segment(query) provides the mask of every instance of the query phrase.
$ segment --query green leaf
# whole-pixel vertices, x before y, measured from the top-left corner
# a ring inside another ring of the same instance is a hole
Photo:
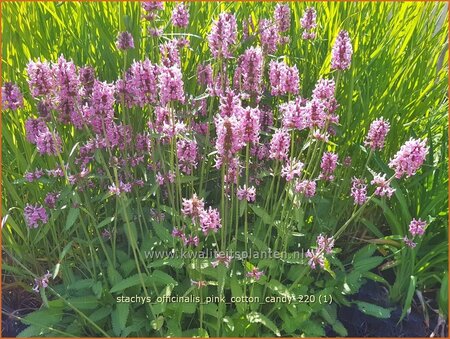
[[[113,293],[120,292],[128,288],[141,284],[141,279],[139,274],[136,274],[132,276],[122,280],[118,282],[110,289],[110,293]],[[145,282],[145,275],[143,278]]]
[[[280,332],[276,325],[269,319],[265,316],[258,312],[255,312],[255,311],[250,313],[246,316],[247,320],[251,323],[260,323],[269,329],[277,336],[281,336]]]
[[[168,243],[168,242],[172,243],[173,239],[172,235],[166,227],[164,227],[162,223],[154,222],[152,225],[155,232],[159,239],[163,241],[164,242]]]
[[[357,261],[353,263],[354,269],[354,270],[362,272],[366,272],[371,270],[379,265],[383,262],[384,258],[380,256],[375,256],[373,257],[365,258]]]
[[[372,244],[370,244],[365,246],[356,252],[353,257],[353,265],[354,265],[359,261],[372,256],[376,249],[376,245]]]
[[[80,213],[80,209],[78,208],[70,208],[66,221],[66,223],[64,229],[65,230],[67,230],[71,228],[74,224],[78,218]]]
[[[70,241],[64,248],[59,257],[59,261],[62,261],[63,260],[65,256],[71,248],[72,246],[73,241]],[[56,273],[55,277],[57,275]]]
[[[42,328],[55,326],[57,324],[61,321],[63,314],[63,309],[59,308],[44,308],[33,312],[29,314],[22,319],[22,322],[27,325],[42,325]]]
[[[176,286],[178,285],[177,281],[173,279],[173,277],[159,270],[154,270],[151,275],[149,280],[148,278],[147,281],[150,281],[150,279],[157,285],[163,285],[161,286],[171,285]]]
[[[163,316],[159,316],[151,322],[151,326],[154,330],[159,331],[162,327],[164,323],[164,318]]]
[[[339,336],[346,337],[348,336],[348,333],[346,329],[342,323],[338,320],[336,320],[336,321],[332,326],[333,329]]]
[[[232,276],[230,281],[231,293],[234,298],[240,298],[244,296],[244,295],[238,280],[237,280],[236,276]],[[242,302],[235,303],[238,313],[244,313],[246,308],[245,306],[246,304]]]
[[[92,321],[97,322],[107,317],[111,312],[111,308],[109,307],[102,307],[100,308],[89,315],[89,317]]]
[[[414,276],[410,276],[410,280],[407,293],[403,307],[401,316],[399,320],[399,324],[406,314],[408,310],[411,306],[412,298],[413,300],[414,293],[416,289],[416,282],[417,278]]]
[[[440,314],[446,318],[448,314],[448,272],[445,272],[445,274],[441,282],[441,287],[439,293],[438,302],[439,306]]]
[[[129,309],[130,305],[129,303],[117,303],[115,310],[113,311],[111,315],[113,331],[117,336],[120,336],[121,332],[125,329],[129,313]]]
[[[68,299],[68,303],[69,302],[76,308],[80,310],[89,310],[98,308],[99,304],[99,302],[95,296],[89,295],[88,296],[78,297],[73,297]]]
[[[354,304],[356,304],[361,312],[367,315],[372,316],[378,318],[386,319],[390,318],[391,312],[391,310],[381,307],[377,305],[361,301],[355,301]]]
[[[259,206],[251,204],[249,204],[250,207],[258,217],[260,217],[265,224],[269,225],[273,223],[272,217],[271,217],[265,209]]]
[[[96,224],[96,228],[102,228],[115,220],[115,216],[111,216],[113,217],[109,217],[105,219],[97,225]]]
[[[302,337],[324,337],[325,335],[325,331],[322,325],[312,320],[306,320],[302,325],[301,327],[303,331],[303,333]]]

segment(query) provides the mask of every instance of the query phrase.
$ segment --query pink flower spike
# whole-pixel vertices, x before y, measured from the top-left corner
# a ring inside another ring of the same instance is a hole
[[[381,175],[381,173],[375,175],[373,180],[371,181],[371,185],[375,185],[376,187],[374,194],[381,197],[386,196],[389,198],[392,196],[395,191],[395,189],[390,186],[390,184],[386,178],[385,179],[386,174]]]
[[[415,217],[410,223],[409,228],[409,232],[414,236],[419,235],[417,236],[421,236],[424,234],[427,224],[424,220],[423,222],[421,219],[416,220]]]
[[[406,175],[406,177],[412,177],[423,164],[428,153],[428,148],[426,145],[427,140],[413,139],[412,138],[404,144],[389,163],[389,167],[395,171],[395,177],[399,179]]]
[[[270,147],[269,156],[271,159],[282,160],[286,159],[288,157],[290,142],[290,136],[287,130],[283,128],[277,130],[274,134],[270,143]]]
[[[353,52],[352,44],[347,31],[343,30],[339,32],[339,33],[334,43],[332,50],[331,69],[346,70],[350,68],[351,60]]]
[[[173,10],[171,19],[172,23],[175,27],[185,28],[188,26],[189,22],[189,13],[188,9],[185,4],[181,3],[180,4],[176,6]]]
[[[253,279],[258,280],[264,275],[264,272],[259,270],[258,268],[254,267],[251,271],[246,273],[246,276]]]
[[[353,198],[356,205],[363,205],[367,200],[367,186],[364,179],[358,179],[354,177],[352,180],[351,195]]]
[[[374,151],[377,149],[381,150],[384,146],[385,138],[390,128],[390,124],[382,118],[376,120],[371,123],[369,131],[365,141],[365,145],[370,147]]]
[[[203,199],[199,199],[195,193],[194,193],[191,199],[183,199],[182,206],[183,206],[182,211],[182,213],[186,216],[193,218],[193,219],[200,216],[200,215],[204,210],[204,204]]]

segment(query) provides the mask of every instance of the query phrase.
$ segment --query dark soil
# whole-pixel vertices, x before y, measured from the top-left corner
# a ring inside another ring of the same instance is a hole
[[[23,285],[17,282],[11,277],[7,275],[3,272],[2,276],[3,280],[2,285],[2,330],[1,337],[15,337],[28,326],[21,323],[20,318],[33,311],[39,308],[41,304],[39,297],[34,293],[27,291]]]
[[[402,307],[397,305],[391,313],[391,317],[387,319],[381,319],[364,314],[354,305],[347,307],[343,306],[338,309],[338,318],[347,329],[349,337],[429,337],[436,328],[439,320],[438,314],[431,310],[429,313],[429,321],[427,321],[419,303],[415,300],[411,308],[411,312],[400,322],[399,322],[402,311]],[[386,289],[382,284],[371,281],[368,281],[352,299],[371,303],[383,307],[389,307],[388,293]],[[434,336],[443,336],[448,337],[448,321],[445,322],[440,329]]]

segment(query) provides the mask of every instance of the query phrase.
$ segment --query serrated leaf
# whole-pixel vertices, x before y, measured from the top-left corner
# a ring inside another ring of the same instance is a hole
[[[366,272],[371,270],[381,264],[384,260],[384,258],[380,256],[375,256],[373,257],[365,258],[357,261],[353,264],[354,270],[362,272]]]
[[[113,332],[118,336],[120,336],[121,332],[125,329],[129,313],[130,304],[128,303],[117,303],[116,306],[115,310],[111,313]]]
[[[93,322],[97,322],[107,317],[111,312],[111,308],[109,307],[103,307],[99,309],[90,314],[89,317]]]
[[[117,283],[110,289],[110,293],[113,293],[120,292],[128,288],[141,284],[141,279],[139,274],[136,274],[132,276],[122,280]],[[141,277],[143,278],[145,282],[145,276]]]

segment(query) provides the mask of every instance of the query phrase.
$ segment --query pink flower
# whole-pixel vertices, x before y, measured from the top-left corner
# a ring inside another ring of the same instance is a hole
[[[199,240],[198,236],[194,236],[190,235],[191,236],[187,237],[183,234],[181,237],[182,240],[185,246],[190,246],[197,247],[199,244]]]
[[[37,62],[30,61],[27,66],[28,82],[31,93],[34,98],[50,94],[53,90],[55,83],[55,79],[49,63],[38,60]]]
[[[240,58],[239,68],[242,84],[242,90],[249,94],[260,94],[262,86],[263,64],[263,59],[262,52],[260,47],[249,47]]]
[[[179,101],[184,104],[184,86],[182,78],[182,74],[180,69],[177,64],[170,67],[161,67],[159,77],[158,76],[159,81],[158,85],[160,96],[161,105],[165,105],[171,101]]]
[[[179,229],[175,227],[174,228],[171,233],[173,237],[183,239],[185,237],[184,230],[185,229]]]
[[[369,131],[365,141],[365,145],[370,147],[374,152],[377,148],[381,150],[384,146],[385,138],[390,128],[390,124],[382,118],[376,120],[371,123]]]
[[[47,273],[42,276],[43,277],[36,278],[34,283],[33,290],[34,292],[39,293],[40,288],[44,288],[48,287],[49,283],[49,279],[53,276],[52,275],[47,269]]]
[[[218,154],[216,162],[216,168],[218,168],[225,162],[229,162],[231,158],[233,158],[236,153],[239,152],[243,145],[242,136],[242,126],[234,115],[232,116],[220,117],[222,116],[217,115],[215,119],[216,133],[217,133],[216,146],[217,152]]]
[[[160,1],[145,1],[141,3],[141,5],[144,10],[148,12],[152,11],[163,10],[164,8],[164,2]]]
[[[199,216],[200,218],[200,226],[204,235],[207,235],[210,230],[212,230],[215,234],[222,227],[221,222],[220,216],[218,210],[211,207],[208,208],[210,209],[201,211]]]
[[[121,50],[133,49],[134,47],[134,40],[132,35],[128,32],[119,32],[116,43],[116,47]]]
[[[259,120],[260,116],[260,112],[258,108],[247,107],[241,111],[240,117],[238,116],[240,121],[242,125],[242,142],[246,144],[256,144],[259,142],[260,122]]]
[[[422,141],[419,139],[414,139],[412,138],[404,144],[389,163],[389,167],[395,171],[395,177],[399,179],[406,175],[406,177],[410,177],[414,175],[418,169],[422,166],[428,152],[428,147],[426,147],[426,139]]]
[[[143,61],[135,62],[131,65],[130,72],[130,76],[129,81],[130,91],[133,97],[133,101],[137,104],[142,108],[143,108],[145,104],[153,104],[157,102],[157,97],[158,79],[159,69],[157,65],[152,64],[150,60],[146,59]]]
[[[269,156],[271,159],[282,160],[286,159],[288,157],[288,153],[290,144],[290,136],[286,129],[282,128],[277,130],[274,134],[270,143],[270,147]]]
[[[228,269],[232,259],[232,257],[230,256],[228,256],[222,253],[218,253],[215,260],[211,262],[211,266],[214,268],[218,266],[219,264],[223,264]]]
[[[416,243],[414,242],[405,235],[403,239],[403,240],[408,247],[412,248],[416,247]]]
[[[163,184],[164,186],[164,181],[165,181],[164,177],[159,171],[156,175],[155,179],[158,185],[162,186]]]
[[[311,7],[308,7],[305,11],[303,16],[301,20],[301,27],[307,31],[310,31],[316,27],[317,26],[316,19],[316,12],[315,8]]]
[[[325,101],[332,99],[334,99],[335,93],[335,81],[332,79],[319,79],[314,88],[312,94],[313,98]]]
[[[299,177],[304,166],[303,162],[293,160],[292,164],[290,160],[287,160],[285,166],[284,164],[281,170],[281,177],[285,178],[288,182],[292,180],[296,177]]]
[[[8,110],[6,109],[16,110],[19,108],[23,107],[23,97],[18,86],[15,84],[11,82],[5,82],[2,88],[2,110]]]
[[[234,15],[230,13],[220,13],[218,20],[213,22],[211,30],[208,36],[209,47],[214,58],[223,58],[227,59],[232,57],[232,46],[236,43],[237,33],[237,28],[236,19]]]
[[[61,55],[56,65],[54,65],[54,74],[55,76],[57,109],[59,112],[59,120],[64,123],[72,122],[76,128],[81,129],[84,123],[83,118],[78,108],[81,102],[80,91],[81,93],[81,82],[75,64],[71,61],[66,61],[64,57]]]
[[[195,140],[190,141],[185,139],[182,139],[177,142],[177,156],[180,170],[184,173],[189,175],[192,173],[192,169],[197,167],[198,149],[197,144]]]
[[[297,66],[289,67],[283,62],[279,62],[272,60],[269,65],[269,75],[271,90],[271,94],[275,96],[282,95],[288,93],[297,94],[299,85],[299,75],[298,71]]]
[[[172,39],[161,44],[160,46],[161,62],[164,66],[169,67],[176,65],[179,67],[181,66],[180,58],[179,53],[179,48],[176,39]]]
[[[241,111],[243,110],[242,106],[241,101],[238,95],[236,95],[234,91],[228,89],[225,93],[220,96],[220,103],[219,110],[220,116],[224,118],[225,117],[235,116],[237,117],[241,115]]]
[[[303,32],[302,34],[302,38],[305,40],[312,40],[316,38],[316,33],[312,32]]]
[[[241,165],[238,156],[228,159],[228,165],[224,180],[225,183],[233,183],[237,184],[237,179],[241,174]]]
[[[199,281],[191,280],[191,285],[196,287],[198,288],[202,288],[207,286],[207,282],[205,281]]]
[[[351,60],[353,51],[351,41],[348,32],[342,29],[339,33],[334,43],[332,50],[331,69],[345,70],[350,68]]]
[[[327,118],[326,111],[325,112],[326,107],[322,101],[313,98],[313,99],[307,102],[305,106],[301,109],[302,113],[307,119],[309,128],[313,128],[317,127],[322,128],[325,126]]]
[[[46,224],[48,221],[48,216],[46,211],[45,208],[39,205],[33,205],[27,204],[24,209],[24,214],[25,220],[29,228],[37,228],[41,222],[41,224]]]
[[[192,198],[190,199],[183,199],[182,206],[182,213],[186,216],[191,217],[193,220],[201,215],[204,210],[204,204],[203,199],[199,199],[196,194],[193,194]]]
[[[270,20],[265,19],[261,19],[259,23],[259,31],[261,44],[265,52],[271,54],[276,52],[278,45],[280,41],[278,29],[276,24]]]
[[[254,202],[256,198],[256,188],[253,186],[247,188],[247,187],[245,184],[243,187],[239,186],[237,190],[237,198],[240,200],[246,200],[249,202]]]
[[[305,197],[309,198],[314,196],[316,192],[316,183],[315,181],[305,180],[301,180],[303,181],[298,181],[295,186],[295,192],[298,193],[305,195]]]
[[[365,184],[365,180],[361,179],[353,178],[352,180],[351,195],[354,199],[355,204],[359,205],[363,205],[367,200],[367,185]]]
[[[50,155],[58,155],[61,151],[62,147],[62,143],[61,139],[56,133],[54,134],[51,132],[47,130],[48,131],[41,132],[37,137],[36,141],[36,145],[38,150],[41,155],[45,154]]]
[[[381,173],[375,175],[373,180],[371,181],[371,185],[375,185],[376,187],[375,191],[375,195],[383,197],[384,196],[386,196],[390,198],[395,191],[390,185],[390,184],[386,178],[385,179],[386,174],[381,175]]]
[[[246,276],[253,279],[258,280],[264,275],[264,272],[259,270],[258,268],[254,267],[252,270],[246,273]]]
[[[427,224],[426,222],[421,220],[422,219],[415,220],[417,219],[413,218],[409,225],[409,232],[414,236],[418,235],[421,236],[424,234]]]
[[[317,249],[308,249],[306,253],[306,257],[309,258],[308,263],[308,265],[312,268],[310,269],[315,269],[319,267],[324,269],[324,264],[325,256],[324,258],[323,252]]]
[[[275,6],[274,15],[274,19],[276,23],[278,31],[281,32],[285,32],[289,30],[291,21],[291,12],[288,4],[278,4]]]
[[[318,250],[324,253],[330,254],[331,253],[335,243],[335,241],[332,236],[329,238],[323,235],[324,234],[319,234],[321,235],[318,235],[316,241]]]
[[[301,130],[308,128],[310,123],[310,114],[309,110],[305,106],[308,101],[299,97],[295,99],[280,105],[280,111],[282,114],[282,123],[283,127],[291,129],[295,128]]]
[[[189,22],[189,12],[185,4],[181,3],[175,7],[172,12],[172,16],[171,18],[172,24],[176,27],[185,28],[188,26]]]
[[[44,202],[47,206],[48,208],[53,209],[55,208],[56,204],[57,201],[60,195],[60,193],[56,192],[52,192],[47,194],[44,200]]]
[[[25,127],[26,137],[29,142],[36,145],[39,135],[42,133],[48,132],[49,131],[47,126],[45,122],[42,118],[38,118],[36,119],[28,118],[25,123]]]
[[[325,152],[322,157],[321,164],[321,173],[319,177],[321,179],[330,181],[334,180],[334,176],[333,174],[336,168],[338,159],[338,155],[334,153],[330,152]]]
[[[211,86],[213,82],[213,72],[211,64],[204,65],[200,64],[197,67],[197,81],[199,85],[206,86]]]

